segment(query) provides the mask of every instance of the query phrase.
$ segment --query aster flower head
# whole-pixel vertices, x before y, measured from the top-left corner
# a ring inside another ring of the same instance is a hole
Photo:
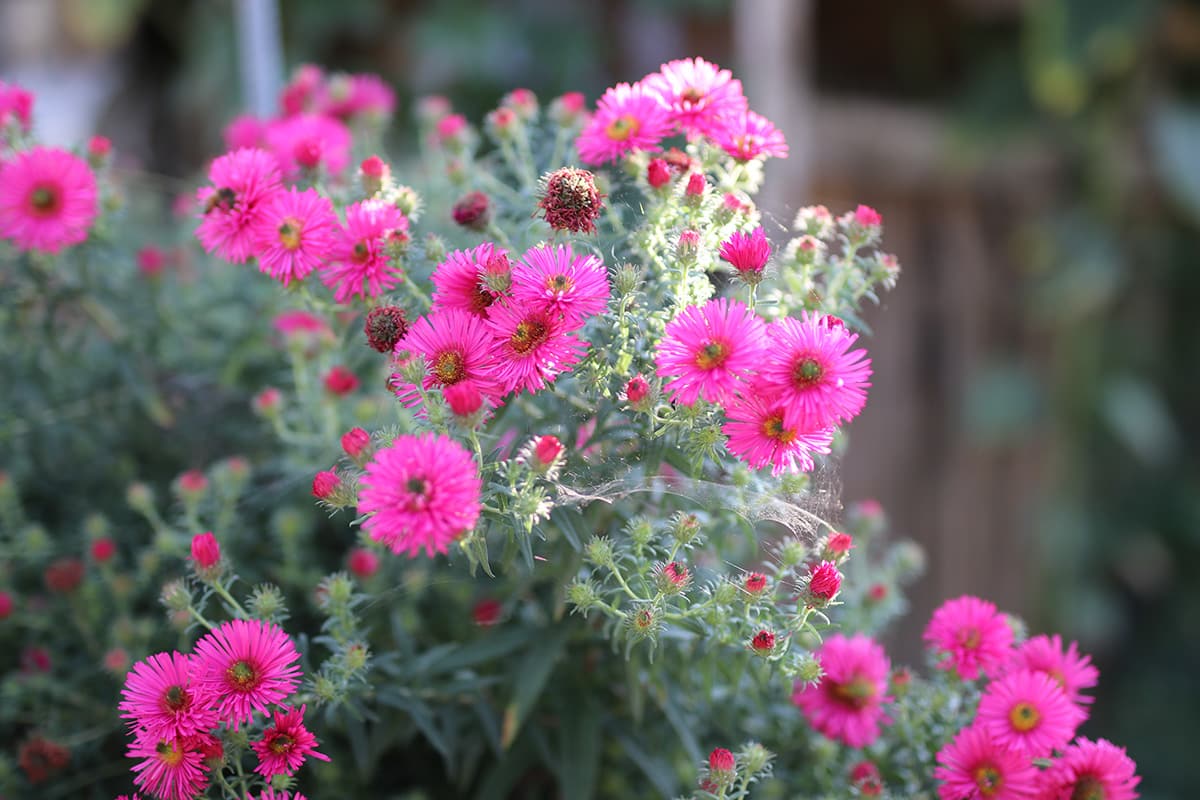
[[[1095,741],[1081,738],[1066,749],[1042,777],[1042,791],[1037,800],[1134,800],[1139,796],[1136,789],[1141,777],[1136,775],[1136,765],[1125,750],[1103,739]]]
[[[98,213],[97,187],[94,175],[84,160],[62,149],[47,147],[36,147],[17,153],[0,163],[0,238],[8,239],[21,251],[34,250],[51,254],[84,241]]]
[[[1033,767],[1029,757],[1002,747],[982,726],[974,725],[960,731],[951,742],[944,746],[937,754],[937,766],[932,775],[942,783],[938,786],[939,800],[1033,800],[1038,782],[1038,771]]]
[[[264,211],[267,200],[281,187],[278,161],[274,155],[262,149],[243,148],[214,159],[209,171],[210,186],[201,188],[196,195],[202,208],[202,221],[195,233],[206,251],[233,263],[245,263],[255,252],[257,226]]]
[[[744,110],[724,116],[712,134],[712,139],[729,155],[740,162],[747,162],[760,157],[775,157],[786,158],[789,152],[785,137],[768,119],[752,111]]]
[[[881,706],[893,699],[886,695],[890,663],[882,646],[862,633],[849,638],[839,633],[827,639],[815,656],[823,672],[820,683],[814,686],[800,683],[792,698],[814,728],[828,738],[840,741],[851,747],[866,747],[880,736],[880,726],[891,722]]]
[[[703,306],[688,306],[667,326],[656,352],[657,374],[667,380],[664,389],[671,399],[689,406],[701,398],[708,402],[725,403],[732,400],[744,381],[759,364],[765,348],[765,327],[761,319],[740,301],[724,298],[711,300]]]
[[[731,264],[745,282],[752,285],[761,282],[764,270],[771,254],[771,247],[761,226],[749,234],[739,231],[734,233],[722,244],[719,253],[721,259]]]
[[[579,327],[587,317],[604,312],[611,292],[606,269],[599,257],[592,254],[575,255],[570,245],[546,245],[530,248],[512,268],[512,293],[515,304],[560,315],[569,328]]]
[[[870,360],[863,349],[851,350],[858,337],[849,331],[836,318],[803,311],[800,319],[788,317],[773,322],[767,335],[773,345],[763,352],[759,391],[775,395],[784,406],[786,426],[808,430],[836,425],[854,418],[865,406],[871,373]]]
[[[235,150],[245,148],[257,148],[266,146],[266,124],[256,116],[247,114],[236,117],[223,129],[223,137],[227,150]]]
[[[485,396],[496,397],[502,393],[496,372],[496,347],[492,334],[479,317],[456,308],[442,308],[414,321],[405,336],[396,346],[397,352],[405,351],[411,355],[423,357],[426,371],[422,384],[425,389],[442,388],[470,380]],[[397,395],[405,405],[414,406],[420,403],[420,394],[397,373],[395,383]]]
[[[275,790],[273,786],[268,785],[258,796],[257,800],[308,800],[306,797],[298,792],[290,792],[286,790]]]
[[[173,739],[209,731],[218,724],[217,713],[210,708],[211,698],[193,684],[191,657],[177,652],[155,654],[135,664],[127,675],[119,706],[122,718],[127,719],[131,730],[144,729],[152,736]]]
[[[364,200],[346,207],[346,226],[339,230],[339,239],[332,252],[333,263],[322,271],[322,281],[334,291],[336,302],[345,303],[354,297],[376,297],[395,287],[401,281],[401,268],[392,262],[389,246],[394,240],[407,240],[409,224],[407,218],[392,204],[378,200]]]
[[[1007,621],[994,604],[972,596],[964,596],[944,602],[933,614],[922,638],[939,659],[938,668],[946,670],[954,669],[963,680],[974,680],[982,673],[989,676],[996,676],[1011,657],[1012,630]]]
[[[312,272],[325,264],[333,254],[339,228],[339,222],[331,201],[311,188],[302,191],[295,188],[276,192],[268,199],[253,229],[254,245],[260,271],[288,286],[292,280],[302,280]]]
[[[479,231],[485,230],[491,220],[491,201],[487,194],[477,190],[466,193],[455,202],[452,208],[452,217],[456,224],[469,229]]]
[[[34,95],[19,85],[0,81],[0,136],[4,135],[6,127],[14,126],[23,132],[28,132],[32,124],[32,112],[34,100]]]
[[[573,167],[563,167],[545,175],[541,180],[538,208],[542,211],[543,217],[552,228],[577,233],[596,233],[595,223],[603,209],[603,197],[596,187],[594,175],[590,171]]]
[[[401,307],[389,306],[376,306],[366,316],[364,324],[364,332],[366,336],[368,346],[380,353],[392,353],[396,344],[406,335],[408,328],[408,323],[405,312]]]
[[[161,800],[193,800],[202,790],[208,781],[199,737],[174,738],[158,736],[142,728],[126,753],[130,758],[141,759],[132,769],[136,786]]]
[[[807,604],[816,607],[822,607],[832,601],[841,588],[842,576],[833,562],[828,561],[811,564],[806,579],[804,596]]]
[[[1078,653],[1076,642],[1072,642],[1065,648],[1061,637],[1056,634],[1052,636],[1040,635],[1028,639],[1013,653],[1011,666],[1016,669],[1026,669],[1045,673],[1054,679],[1073,702],[1080,704],[1090,704],[1094,698],[1083,695],[1082,691],[1096,686],[1099,679],[1099,671],[1091,662],[1090,656]]]
[[[501,294],[487,286],[485,282],[489,265],[502,258],[507,264],[507,251],[488,242],[469,250],[457,250],[449,252],[435,268],[430,280],[434,284],[433,303],[434,310],[449,309],[461,310],[482,318],[487,316],[488,310]]]
[[[834,430],[831,426],[808,431],[796,426],[784,424],[785,410],[783,404],[771,400],[768,393],[760,392],[751,386],[726,407],[726,420],[721,429],[728,438],[726,446],[730,452],[753,469],[764,469],[769,466],[774,477],[786,473],[808,472],[815,468],[813,454],[830,454]]]
[[[329,757],[316,751],[318,744],[314,735],[304,726],[303,719],[306,708],[303,704],[299,709],[285,707],[274,710],[274,723],[264,731],[262,739],[251,743],[251,747],[260,760],[254,770],[268,779],[276,775],[292,775],[309,756],[322,761],[329,761]]]
[[[1070,701],[1054,679],[1045,673],[1020,670],[991,681],[980,701],[975,721],[1000,745],[1035,758],[1047,757],[1054,750],[1064,747],[1074,736],[1076,728],[1086,717],[1086,713]]]
[[[390,446],[380,449],[366,466],[360,485],[358,511],[371,516],[363,524],[374,540],[384,543],[396,553],[406,553],[412,558],[422,551],[431,558],[435,553],[447,553],[448,544],[473,528],[480,514],[481,479],[472,455],[461,445],[446,436],[428,434],[421,436],[400,436]]]
[[[671,121],[692,138],[703,135],[711,135],[719,130],[724,117],[744,113],[748,106],[741,82],[733,78],[731,72],[701,58],[675,60],[662,65],[659,72],[648,76],[643,80],[650,90],[656,92],[669,111]]]
[[[588,165],[599,165],[615,161],[634,151],[655,149],[664,137],[670,135],[673,125],[670,113],[656,93],[641,83],[634,84],[620,83],[605,92],[598,102],[596,111],[576,140],[576,146],[581,160]]]
[[[569,327],[558,314],[517,304],[501,303],[492,307],[485,323],[496,341],[496,376],[504,393],[525,391],[535,393],[551,383],[562,373],[569,371],[582,357],[588,346],[569,331]]]
[[[269,147],[279,160],[280,170],[285,177],[296,177],[302,170],[311,172],[320,169],[329,174],[337,175],[349,164],[352,139],[349,129],[339,120],[329,116],[314,114],[303,114],[278,120],[268,124],[264,132],[264,136]]]
[[[192,678],[198,692],[211,699],[220,718],[236,730],[241,724],[252,722],[255,710],[267,714],[267,706],[285,700],[298,686],[301,671],[296,662],[300,657],[290,637],[277,625],[259,620],[234,620],[224,623],[204,636],[195,645]]]

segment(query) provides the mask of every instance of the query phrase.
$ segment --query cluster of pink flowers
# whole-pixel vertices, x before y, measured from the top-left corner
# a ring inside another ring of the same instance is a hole
[[[215,159],[209,170],[210,185],[198,190],[201,223],[195,233],[206,250],[234,264],[256,259],[260,270],[287,286],[316,272],[341,304],[356,297],[375,297],[395,287],[404,276],[395,258],[408,240],[409,220],[394,204],[374,197],[375,193],[346,207],[343,222],[328,196],[296,184],[322,174],[338,182],[349,163],[353,137],[347,122],[362,117],[381,119],[391,114],[395,101],[390,89],[376,76],[361,75],[327,78],[314,67],[302,67],[282,94],[280,116],[266,121],[242,116],[226,128],[227,154]],[[376,156],[363,161],[363,176],[386,173],[386,165]]]
[[[851,349],[858,338],[838,318],[805,312],[800,319],[786,318],[768,323],[738,300],[723,298],[685,308],[667,327],[656,354],[657,374],[666,380],[664,389],[672,401],[692,406],[699,400],[720,405],[726,413],[724,428],[728,449],[754,469],[772,467],[772,474],[812,470],[814,453],[829,454],[835,427],[855,417],[865,405],[871,372],[865,349]]]
[[[576,335],[589,318],[605,310],[610,292],[606,268],[596,255],[575,253],[569,245],[544,245],[531,248],[513,263],[505,250],[489,242],[472,249],[450,252],[436,268],[431,279],[435,288],[431,313],[414,321],[394,349],[402,370],[409,359],[419,357],[424,360],[423,390],[441,390],[456,413],[470,415],[484,403],[495,407],[508,393],[537,392],[547,387],[582,358],[588,345]],[[416,387],[398,373],[392,378],[397,395],[409,406],[421,402]]]
[[[1106,800],[1131,800],[1137,796],[1135,766],[1124,750],[1104,740],[1075,739],[1078,726],[1087,719],[1090,699],[1081,692],[1097,685],[1099,674],[1086,655],[1080,655],[1074,642],[1065,647],[1060,636],[1039,635],[1014,647],[1012,630],[1005,616],[992,604],[975,597],[965,596],[945,602],[932,616],[924,637],[942,667],[970,681],[983,676],[988,679],[972,724],[958,733],[938,754],[935,775],[942,783],[938,790],[943,800],[983,798],[1036,798],[1040,800],[1069,800],[1074,797],[1102,797]]]
[[[134,783],[143,791],[162,800],[193,800],[208,786],[210,770],[221,770],[226,762],[221,733],[255,724],[258,713],[268,717],[268,724],[250,746],[259,761],[254,770],[267,780],[276,775],[292,775],[308,757],[329,760],[317,750],[316,738],[303,726],[304,705],[297,708],[279,705],[291,695],[300,681],[299,655],[291,639],[277,625],[257,620],[232,620],[213,629],[196,643],[194,654],[175,652],[155,654],[135,664],[127,675],[119,708],[133,740],[127,754],[138,761],[133,767]]]
[[[577,139],[576,146],[582,161],[593,166],[616,161],[634,152],[656,150],[664,139],[675,134],[685,134],[689,139],[706,138],[735,159],[743,162],[771,156],[787,157],[788,148],[785,138],[770,121],[750,110],[740,82],[730,72],[700,58],[674,60],[634,84],[621,83],[607,90],[598,102],[596,110]]]
[[[99,213],[99,195],[95,173],[85,158],[58,147],[34,146],[7,152],[0,164],[0,239],[10,241],[18,250],[55,253],[85,241]],[[13,131],[27,134],[32,124],[33,95],[19,86],[0,82],[0,142],[8,141],[15,147],[21,139],[8,135]]]

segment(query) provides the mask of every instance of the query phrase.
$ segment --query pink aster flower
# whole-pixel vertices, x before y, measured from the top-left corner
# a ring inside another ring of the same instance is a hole
[[[329,83],[323,106],[323,113],[348,122],[357,116],[372,120],[382,121],[391,116],[394,111],[396,102],[395,93],[379,75],[367,73],[336,76]]]
[[[293,279],[300,280],[327,262],[333,252],[339,227],[339,223],[331,201],[311,188],[302,191],[293,188],[275,193],[267,202],[254,228],[255,246],[260,270],[287,286]]]
[[[1076,642],[1071,642],[1065,650],[1061,636],[1056,634],[1052,636],[1041,635],[1030,638],[1013,653],[1012,666],[1017,669],[1027,669],[1047,674],[1055,680],[1073,702],[1080,704],[1090,704],[1094,699],[1082,694],[1082,690],[1095,687],[1099,679],[1099,670],[1091,664],[1090,656],[1078,653]]]
[[[631,151],[655,149],[660,141],[671,133],[672,123],[670,113],[662,103],[657,94],[641,83],[634,84],[621,83],[606,91],[597,104],[597,110],[576,140],[576,146],[581,160],[592,166],[618,160]]]
[[[318,744],[314,735],[304,726],[303,717],[307,706],[302,706],[298,709],[284,707],[274,711],[274,724],[265,730],[262,739],[251,743],[251,747],[258,756],[259,763],[254,770],[267,778],[282,774],[291,776],[309,756],[322,761],[329,761],[329,757],[316,751]]]
[[[724,117],[712,135],[715,142],[732,157],[743,162],[764,156],[786,158],[789,151],[784,135],[766,118],[752,111],[745,110]]]
[[[203,220],[196,230],[196,235],[207,252],[214,253],[232,263],[243,263],[254,254],[255,229],[268,200],[280,187],[280,177],[277,158],[265,150],[245,148],[229,153],[214,160],[209,171],[211,186],[202,188],[196,193],[203,210]]]
[[[741,82],[733,78],[731,72],[701,58],[675,60],[662,65],[659,72],[647,76],[644,81],[648,88],[657,93],[670,112],[672,121],[691,138],[712,134],[720,130],[723,118],[744,113],[748,107]]]
[[[430,280],[434,284],[433,305],[435,310],[448,309],[458,309],[480,317],[486,317],[488,310],[500,295],[485,284],[489,264],[502,259],[507,262],[507,252],[491,243],[484,243],[473,249],[451,251],[435,268]]]
[[[546,245],[529,249],[512,268],[512,293],[515,304],[560,315],[570,329],[581,326],[587,317],[604,312],[606,308],[610,290],[605,266],[598,256],[591,254],[574,255],[571,245]]]
[[[719,252],[720,258],[732,265],[746,283],[757,283],[761,281],[763,271],[771,255],[771,247],[761,226],[749,234],[740,231],[736,232],[722,244]]]
[[[297,67],[288,83],[280,93],[280,106],[284,116],[293,116],[315,109],[325,90],[325,75],[320,67],[308,63]]]
[[[1044,673],[1021,670],[992,681],[980,700],[975,723],[982,726],[997,743],[1012,750],[1037,758],[1048,756],[1053,750],[1062,748],[1074,737],[1076,729],[1086,717],[1085,713],[1069,699],[1053,678]]]
[[[866,747],[880,736],[880,726],[892,722],[881,707],[893,699],[886,695],[890,663],[882,646],[864,634],[857,634],[851,638],[836,633],[814,654],[821,665],[823,673],[820,683],[815,686],[799,684],[792,698],[814,728],[828,738],[840,741],[851,747]]]
[[[28,132],[31,127],[34,96],[31,92],[16,84],[10,84],[0,81],[0,134],[11,125],[15,125],[24,132]]]
[[[388,447],[380,449],[366,466],[360,482],[358,511],[369,516],[363,525],[374,540],[389,546],[395,554],[406,553],[413,558],[423,550],[430,558],[436,553],[446,553],[449,544],[474,527],[480,513],[481,479],[472,455],[463,446],[446,436],[426,434],[422,436],[400,436]]]
[[[496,376],[505,392],[526,390],[533,393],[553,382],[560,373],[570,370],[586,351],[587,345],[570,332],[562,319],[553,313],[520,304],[501,303],[492,307],[486,324],[496,340]]]
[[[726,409],[726,421],[721,430],[728,438],[727,449],[753,469],[762,469],[770,465],[773,477],[785,473],[808,472],[814,468],[813,454],[830,454],[834,428],[824,428],[808,431],[784,425],[784,405],[770,400],[768,396],[751,388],[734,400]]]
[[[972,596],[967,595],[944,602],[933,614],[922,638],[939,659],[938,668],[946,670],[954,669],[963,680],[977,679],[981,672],[989,677],[997,675],[1011,656],[1012,631],[1004,616],[1000,614],[994,604]]]
[[[266,146],[266,126],[263,121],[252,115],[243,115],[235,118],[224,129],[223,136],[227,149],[231,151],[244,148],[258,148]]]
[[[332,251],[333,262],[322,270],[322,281],[333,290],[337,302],[345,303],[354,297],[376,297],[395,287],[401,280],[401,267],[393,264],[387,246],[395,240],[404,241],[408,238],[408,220],[394,205],[380,200],[364,200],[346,207],[346,228],[339,230],[339,239]]]
[[[397,352],[406,351],[412,356],[420,356],[424,358],[427,373],[421,385],[427,390],[447,387],[469,380],[486,396],[498,396],[502,391],[495,374],[496,359],[494,339],[481,318],[455,308],[444,308],[417,319],[410,327],[406,335],[396,346]],[[411,384],[404,383],[396,374],[396,394],[404,404],[411,407],[420,403],[420,395]]]
[[[142,760],[132,767],[135,785],[162,800],[194,800],[205,786],[208,780],[203,763],[204,756],[199,737],[177,738],[165,738],[141,729],[127,752],[128,757]]]
[[[1103,739],[1096,741],[1080,738],[1066,750],[1042,776],[1042,790],[1037,800],[1074,800],[1078,798],[1101,800],[1134,800],[1139,796],[1136,788],[1141,779],[1135,774],[1136,766],[1125,750]]]
[[[310,170],[323,169],[326,173],[336,175],[343,171],[349,163],[352,139],[349,129],[340,121],[328,116],[312,114],[304,114],[273,121],[267,125],[264,135],[269,147],[279,160],[280,171],[286,176],[295,176],[301,169]]]
[[[94,175],[84,160],[62,149],[47,147],[36,147],[16,154],[0,165],[0,238],[11,240],[19,250],[57,253],[64,247],[78,244],[84,241],[98,213],[97,189]]]
[[[724,298],[709,300],[704,306],[688,306],[667,326],[656,352],[657,373],[661,377],[669,379],[663,388],[673,400],[691,406],[701,397],[707,402],[724,403],[732,400],[742,383],[759,364],[765,348],[765,327],[761,319],[740,301]]]
[[[195,645],[193,682],[198,692],[212,698],[220,718],[237,730],[240,724],[252,721],[255,710],[267,714],[267,705],[282,701],[294,691],[299,682],[301,670],[295,663],[299,655],[292,640],[279,626],[258,620],[232,620],[221,625],[201,638]]]
[[[803,311],[801,319],[783,318],[772,323],[766,335],[772,345],[763,352],[759,374],[761,381],[760,391],[777,397],[784,406],[786,424],[808,430],[839,424],[856,416],[865,406],[871,373],[870,362],[864,349],[851,350],[858,337],[847,330],[839,319]]]
[[[135,664],[127,676],[119,707],[122,718],[129,720],[130,729],[143,728],[152,736],[171,740],[208,732],[218,724],[218,714],[210,708],[212,698],[197,689],[192,680],[192,658],[177,652],[155,654]]]
[[[293,793],[283,790],[277,791],[271,786],[267,786],[258,796],[258,800],[307,800],[307,797],[297,792]]]
[[[959,731],[955,738],[938,752],[934,777],[940,781],[938,792],[941,800],[1030,800],[1034,798],[1039,775],[1028,757],[1006,749],[998,743],[978,724]]]

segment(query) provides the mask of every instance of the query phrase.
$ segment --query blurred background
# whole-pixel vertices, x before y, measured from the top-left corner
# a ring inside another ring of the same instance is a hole
[[[52,142],[77,143],[93,131],[112,137],[122,164],[185,187],[220,145],[223,124],[298,64],[381,73],[401,97],[389,151],[403,161],[413,97],[439,92],[476,120],[513,86],[528,87],[544,98],[579,89],[592,101],[616,80],[635,80],[668,59],[697,55],[734,69],[754,106],[787,133],[793,155],[773,164],[761,205],[778,232],[802,205],[821,202],[837,213],[862,202],[883,212],[887,244],[905,267],[900,286],[870,318],[877,381],[868,409],[851,428],[853,446],[842,468],[845,500],[879,499],[899,532],[924,544],[930,567],[912,597],[913,612],[889,643],[898,659],[920,664],[919,634],[928,614],[942,599],[970,591],[1024,617],[1034,631],[1060,631],[1094,655],[1103,673],[1092,719],[1082,732],[1124,743],[1142,768],[1144,798],[1195,797],[1192,758],[1200,731],[1200,476],[1195,456],[1200,429],[1200,258],[1200,2],[1159,0],[610,0],[601,3],[554,0],[277,0],[282,58],[246,32],[255,0],[0,0],[0,75],[36,91],[39,132]]]

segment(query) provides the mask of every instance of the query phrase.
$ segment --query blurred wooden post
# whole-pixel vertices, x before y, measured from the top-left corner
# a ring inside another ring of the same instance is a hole
[[[268,117],[274,113],[278,95],[282,85],[283,68],[281,38],[277,0],[236,0],[236,31],[244,104],[249,111],[260,117]]]
[[[735,72],[742,78],[751,107],[771,120],[787,136],[790,152],[788,159],[772,161],[769,179],[756,199],[759,206],[783,225],[789,225],[796,201],[808,199],[812,176],[812,97],[810,33],[814,7],[812,0],[736,0],[733,9],[734,42],[737,62]]]

